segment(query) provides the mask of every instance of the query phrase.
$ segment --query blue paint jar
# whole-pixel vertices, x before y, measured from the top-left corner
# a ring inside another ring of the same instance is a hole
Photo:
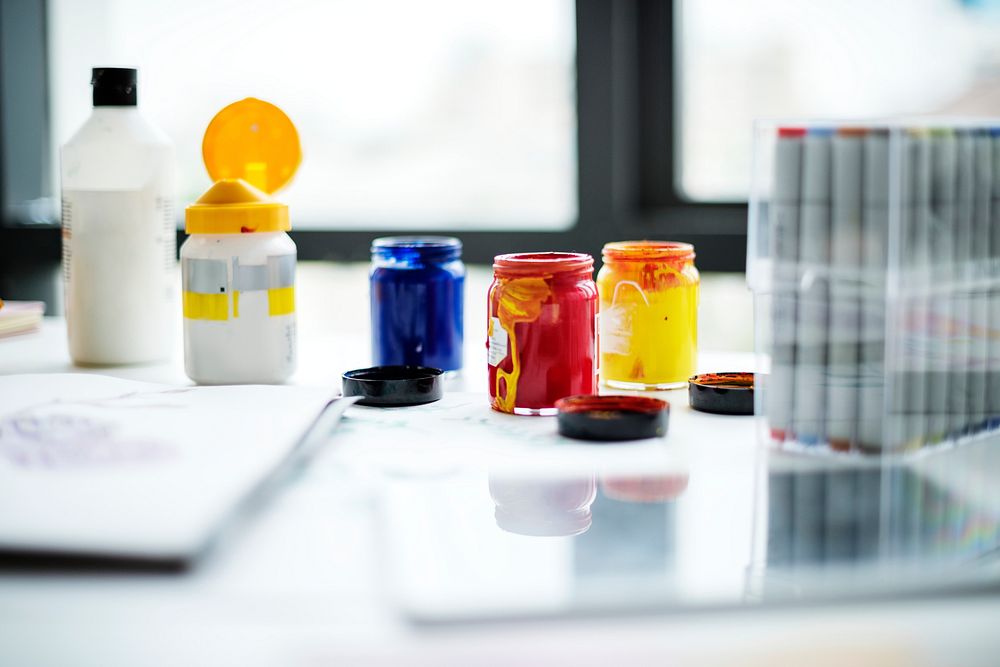
[[[461,260],[462,243],[458,239],[449,237],[422,236],[418,237],[388,237],[375,239],[371,246],[372,260],[370,284],[373,362],[377,365],[410,365],[427,366],[449,371],[461,369],[463,360],[463,303],[465,267]]]

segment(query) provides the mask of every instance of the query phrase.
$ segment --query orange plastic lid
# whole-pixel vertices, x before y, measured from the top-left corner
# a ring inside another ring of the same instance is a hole
[[[194,234],[226,234],[289,231],[290,223],[287,206],[273,200],[269,196],[287,184],[293,177],[301,161],[301,150],[298,133],[288,116],[276,106],[256,98],[247,98],[223,108],[211,121],[205,133],[202,148],[205,165],[215,183],[197,202],[186,208],[186,232]]]
[[[203,158],[209,174],[214,181],[241,178],[263,192],[273,194],[290,182],[300,164],[302,156],[298,132],[286,114],[273,104],[254,98],[247,98],[227,106],[214,116],[205,133],[202,146]]]

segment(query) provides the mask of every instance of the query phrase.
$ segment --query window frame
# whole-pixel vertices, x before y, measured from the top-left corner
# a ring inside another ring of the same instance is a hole
[[[679,161],[676,92],[679,24],[676,2],[657,0],[576,0],[576,56],[578,219],[572,227],[561,231],[417,229],[404,233],[457,235],[463,240],[465,262],[488,263],[500,252],[551,249],[582,251],[598,256],[605,241],[633,238],[666,238],[694,243],[700,269],[711,271],[744,271],[746,249],[746,205],[691,202],[680,196],[675,177]],[[23,25],[11,20],[0,21],[0,74],[4,112],[0,124],[0,179],[30,151],[41,158],[40,168],[32,168],[35,197],[47,193],[49,145],[47,59],[45,33],[46,0],[21,0],[22,9],[42,31],[43,39],[25,41]],[[0,273],[15,260],[59,263],[61,233],[57,225],[29,224],[18,201],[8,201],[7,180],[0,189]],[[292,230],[301,260],[367,261],[370,242],[376,236],[394,233],[379,229],[339,230]],[[17,141],[12,141],[12,119],[17,119]],[[186,236],[179,231],[178,246]]]

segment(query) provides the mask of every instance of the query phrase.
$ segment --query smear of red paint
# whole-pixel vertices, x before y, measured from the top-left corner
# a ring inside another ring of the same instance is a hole
[[[556,402],[556,406],[562,413],[576,413],[596,411],[613,411],[654,414],[668,408],[669,404],[665,401],[648,397],[628,396],[612,396],[583,395],[564,398]]]
[[[754,373],[736,372],[738,373],[713,373],[697,375],[690,379],[691,384],[729,389],[753,389],[754,385]]]

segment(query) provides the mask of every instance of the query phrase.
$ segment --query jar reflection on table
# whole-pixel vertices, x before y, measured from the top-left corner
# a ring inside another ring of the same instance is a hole
[[[672,475],[619,477],[615,476],[604,477],[601,481],[601,488],[603,495],[611,499],[625,502],[642,503],[657,503],[677,500],[686,490],[689,484],[689,473],[677,473]]]
[[[603,251],[604,264],[598,273],[597,283],[600,294],[601,383],[620,389],[667,389],[683,386],[696,371],[699,274],[694,265],[695,252],[691,244],[663,241],[627,241],[606,244]]]
[[[596,483],[592,476],[574,479],[545,480],[517,479],[508,479],[491,475],[489,479],[490,494],[495,504],[495,517],[498,527],[507,532],[522,535],[541,537],[570,536],[581,534],[589,529],[592,522],[591,507],[596,497]]]
[[[526,415],[556,414],[555,401],[568,395],[596,393],[596,336],[597,288],[592,279],[593,259],[587,254],[546,252],[502,255],[495,257],[493,282],[489,289],[487,333],[489,392],[493,409],[503,412]]]

